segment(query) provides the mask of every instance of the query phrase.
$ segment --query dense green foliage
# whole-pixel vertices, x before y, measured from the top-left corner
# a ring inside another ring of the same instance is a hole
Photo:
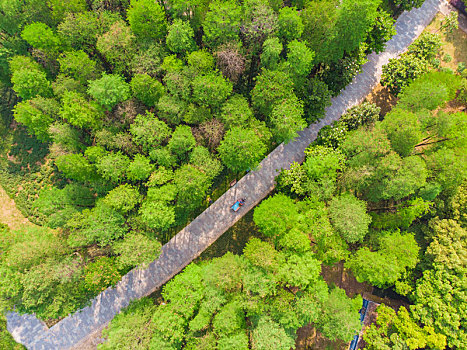
[[[162,292],[163,302],[156,307],[150,299],[143,299],[133,304],[114,319],[105,334],[109,339],[98,349],[123,348],[160,349],[197,349],[206,347],[228,349],[280,349],[287,350],[295,346],[296,329],[311,322],[330,339],[349,340],[359,326],[358,310],[361,304],[361,298],[349,299],[340,288],[329,288],[319,275],[320,263],[309,250],[310,240],[304,235],[303,240],[304,251],[296,251],[293,244],[278,250],[269,242],[253,237],[245,246],[243,255],[239,256],[228,253],[222,257],[199,264],[191,264],[165,286]]]
[[[379,308],[377,323],[368,328],[364,336],[368,349],[383,349],[462,348],[466,346],[464,309],[466,299],[461,287],[466,284],[465,269],[465,183],[467,174],[465,149],[467,118],[464,112],[444,110],[447,102],[453,100],[462,82],[460,77],[448,72],[430,71],[412,81],[404,81],[397,105],[379,121],[379,110],[367,102],[350,110],[333,125],[320,131],[317,141],[308,148],[303,164],[294,163],[289,170],[283,170],[278,179],[280,193],[262,203],[255,212],[255,222],[269,236],[289,231],[289,236],[295,236],[294,227],[298,227],[316,242],[311,248],[324,263],[345,259],[345,267],[352,271],[358,282],[367,282],[380,288],[390,288],[408,298],[411,304],[408,309],[400,308],[398,314],[384,305]],[[315,209],[321,208],[319,217],[314,213],[310,229],[303,229],[302,219],[310,216],[301,211],[312,203]],[[420,41],[408,50],[421,50]]]
[[[226,177],[254,169],[277,144],[293,140],[308,124],[321,118],[331,99],[355,77],[370,52],[383,52],[385,43],[395,33],[389,7],[395,12],[421,5],[422,1],[336,0],[279,2],[262,0],[230,1],[144,0],[92,1],[24,0],[0,2],[0,79],[3,111],[11,110],[16,124],[5,133],[12,121],[2,114],[0,174],[14,184],[6,187],[31,219],[46,226],[11,231],[1,228],[0,305],[47,319],[66,316],[102,290],[115,284],[129,269],[147,264],[159,255],[161,243],[195,216]],[[382,83],[400,100],[383,119],[377,106],[366,102],[347,111],[338,122],[321,130],[316,142],[307,149],[304,164],[295,163],[278,177],[278,192],[258,205],[253,216],[263,240],[251,238],[241,255],[227,254],[220,258],[191,265],[164,287],[160,305],[144,298],[117,316],[104,334],[107,338],[101,349],[289,349],[295,346],[296,330],[310,323],[327,339],[349,341],[360,327],[358,316],[361,298],[349,298],[342,289],[327,285],[320,276],[320,265],[342,261],[358,280],[382,288],[390,288],[407,297],[411,305],[396,312],[381,305],[376,323],[364,334],[368,349],[466,348],[465,286],[466,222],[466,113],[443,110],[448,101],[466,102],[466,77],[432,70],[441,44],[437,34],[424,34],[400,57],[383,68]],[[9,348],[10,340],[1,334],[0,347]]]

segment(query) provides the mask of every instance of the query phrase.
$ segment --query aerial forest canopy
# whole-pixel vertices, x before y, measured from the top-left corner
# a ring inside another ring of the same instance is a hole
[[[358,311],[363,303],[360,296],[349,298],[344,290],[323,281],[320,267],[342,261],[358,280],[380,288],[391,288],[411,301],[397,311],[383,304],[378,307],[376,323],[367,328],[363,336],[366,350],[466,348],[465,315],[466,252],[466,151],[467,119],[465,113],[446,108],[446,102],[462,107],[462,94],[455,95],[463,80],[452,72],[432,71],[420,76],[402,90],[398,104],[380,121],[380,107],[367,102],[350,109],[334,125],[322,129],[317,140],[307,149],[304,164],[294,163],[290,170],[283,170],[277,179],[278,190],[254,209],[253,219],[261,238],[251,237],[240,256],[228,253],[218,258],[191,265],[163,287],[161,303],[146,298],[132,304],[114,319],[104,333],[107,340],[98,349],[128,348],[157,349],[295,349],[298,329],[309,324],[331,342],[330,348],[344,348],[361,327]],[[422,46],[427,37],[422,37],[412,47]],[[429,88],[435,83],[439,96]]]
[[[423,0],[323,0],[317,1],[235,0],[13,0],[0,2],[0,76],[2,127],[0,180],[27,217],[36,225],[13,230],[0,226],[0,307],[38,315],[44,321],[64,317],[85,305],[89,299],[118,282],[129,269],[143,266],[158,257],[162,245],[224,191],[224,184],[256,168],[263,158],[280,143],[292,141],[305,127],[323,117],[332,96],[337,96],[359,71],[369,53],[383,51],[387,40],[395,34],[394,18],[400,11],[422,5]],[[248,349],[289,349],[294,346],[297,329],[311,323],[327,339],[349,341],[360,326],[358,315],[361,298],[349,298],[342,289],[327,285],[320,276],[320,265],[342,261],[358,280],[382,288],[392,288],[410,299],[413,307],[394,315],[386,309],[366,339],[369,349],[391,348],[404,342],[423,348],[466,347],[463,287],[466,264],[455,257],[465,255],[465,154],[466,114],[444,108],[449,101],[466,99],[465,77],[434,69],[433,61],[440,44],[436,35],[424,35],[399,60],[392,60],[383,70],[382,84],[400,100],[383,119],[377,106],[366,103],[348,111],[337,124],[322,129],[316,142],[307,149],[305,162],[283,171],[277,180],[279,190],[254,210],[254,221],[262,237],[251,239],[240,256],[232,254],[191,266],[165,286],[161,306],[146,299],[132,305],[111,323],[103,349],[122,346],[161,349]],[[444,313],[455,315],[446,322],[441,320]]]
[[[32,161],[25,167],[11,163],[4,174],[10,194],[24,187],[18,199],[21,208],[33,222],[49,228],[43,232],[27,228],[12,234],[7,260],[19,258],[17,250],[29,245],[37,258],[31,258],[28,264],[9,264],[8,271],[18,277],[17,288],[6,291],[10,304],[15,303],[20,311],[35,312],[41,319],[64,316],[101,290],[117,281],[122,273],[156,258],[160,246],[204,207],[208,196],[219,197],[222,180],[255,168],[268,152],[280,143],[290,141],[306,126],[322,117],[331,97],[348,84],[364,62],[366,53],[384,50],[384,43],[394,34],[393,19],[379,0],[296,2],[287,5],[263,0],[233,1],[214,1],[92,0],[30,0],[0,2],[1,49],[0,54],[0,79],[5,97],[1,103],[13,112],[15,135],[33,145]],[[38,296],[28,295],[37,291],[30,283],[33,273],[53,275]],[[11,123],[10,115],[4,112],[2,118],[7,126]],[[51,272],[61,264],[69,273]],[[94,276],[105,266],[105,276]],[[79,285],[73,292],[68,283]],[[131,252],[136,250],[140,253],[132,257]],[[21,179],[12,181],[20,173]]]

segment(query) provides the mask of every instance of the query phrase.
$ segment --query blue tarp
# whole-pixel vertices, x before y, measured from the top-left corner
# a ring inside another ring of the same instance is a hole
[[[349,350],[356,350],[356,349],[358,342],[359,336],[357,335],[355,335],[350,345]]]
[[[359,312],[360,314],[360,321],[363,325],[364,318],[365,320],[366,313],[369,303],[369,301],[365,299],[363,299],[363,303],[362,307]],[[350,344],[349,350],[356,350],[359,338],[359,335],[355,335],[353,339]]]

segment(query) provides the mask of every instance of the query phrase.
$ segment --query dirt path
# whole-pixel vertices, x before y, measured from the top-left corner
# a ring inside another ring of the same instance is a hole
[[[7,224],[9,228],[14,230],[18,229],[22,226],[27,225],[32,225],[27,218],[25,218],[22,214],[17,208],[13,199],[10,198],[2,187],[0,185],[0,223]]]

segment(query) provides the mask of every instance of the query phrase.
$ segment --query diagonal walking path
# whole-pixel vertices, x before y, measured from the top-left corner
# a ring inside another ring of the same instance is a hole
[[[7,315],[7,327],[17,342],[24,344],[29,349],[60,349],[79,348],[79,344],[92,334],[101,329],[124,307],[128,305],[130,301],[150,294],[179,272],[202,252],[245,214],[267,196],[274,187],[274,178],[282,168],[288,168],[293,161],[301,162],[304,158],[304,150],[316,137],[320,129],[336,120],[349,108],[361,102],[379,81],[383,64],[403,53],[429,23],[438,11],[443,0],[426,0],[422,7],[402,14],[396,22],[397,34],[387,44],[386,51],[378,55],[371,54],[361,73],[354,80],[340,95],[332,100],[332,104],[326,111],[325,118],[302,131],[296,140],[285,145],[281,144],[262,161],[258,170],[248,174],[167,243],[163,247],[160,257],[143,270],[132,270],[113,288],[109,288],[93,299],[91,305],[62,320],[49,329],[33,315],[22,315],[12,312]],[[233,213],[230,208],[237,198],[246,197],[248,202],[237,213]]]

